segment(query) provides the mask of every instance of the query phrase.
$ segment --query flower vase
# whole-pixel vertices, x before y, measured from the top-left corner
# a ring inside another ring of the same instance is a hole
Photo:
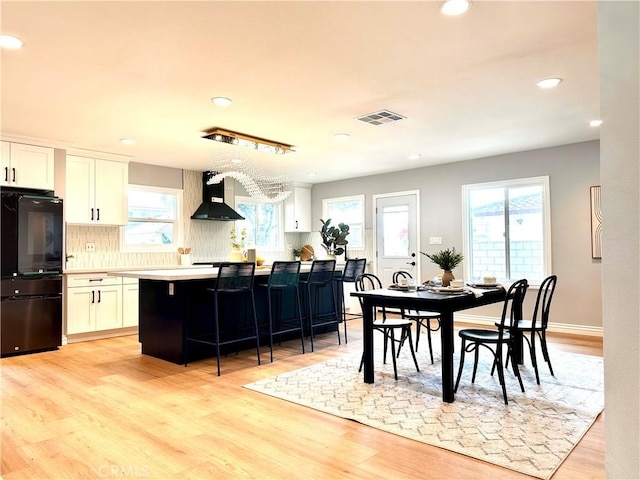
[[[231,262],[242,262],[244,259],[243,251],[238,248],[233,248],[230,253],[230,254],[229,258]]]
[[[451,280],[455,278],[451,270],[445,270],[442,276],[442,286],[445,287],[449,287],[450,285]]]

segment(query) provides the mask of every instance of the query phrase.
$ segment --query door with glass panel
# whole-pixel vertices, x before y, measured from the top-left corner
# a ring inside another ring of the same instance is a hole
[[[407,270],[420,282],[419,275],[418,237],[419,233],[418,216],[418,192],[414,191],[374,197],[376,226],[376,268],[377,274],[385,286],[392,284],[392,275],[395,270]]]

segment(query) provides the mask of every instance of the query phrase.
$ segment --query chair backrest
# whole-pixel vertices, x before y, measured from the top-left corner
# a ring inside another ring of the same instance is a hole
[[[557,275],[551,275],[544,279],[539,288],[534,309],[532,320],[532,328],[535,328],[537,322],[541,322],[542,328],[546,329],[548,324],[550,306],[557,282]],[[540,312],[540,318],[537,317]]]
[[[500,325],[500,333],[504,332],[506,326],[515,326],[520,318],[517,318],[516,312],[522,313],[522,306],[528,286],[528,281],[525,279],[521,279],[514,282],[507,291],[505,298]]]
[[[376,275],[368,273],[364,273],[357,277],[355,284],[357,291],[365,291],[379,289],[383,288],[382,282],[380,280]],[[384,320],[386,318],[386,309],[384,307],[381,309]],[[362,309],[363,307],[362,298],[358,297]],[[375,309],[374,312],[378,310],[379,309]]]
[[[253,286],[255,267],[255,263],[251,262],[225,262],[220,265],[215,286],[215,290],[219,292],[235,292],[247,290],[251,290]]]
[[[299,261],[274,261],[272,267],[268,283],[269,288],[285,288],[294,287],[298,285],[301,262]]]
[[[334,260],[313,260],[307,281],[309,284],[322,285],[329,283],[333,280],[334,276],[336,261]]]
[[[366,263],[367,262],[366,258],[360,258],[356,259],[347,259],[343,272],[342,277],[342,281],[345,282],[354,283],[361,274],[365,273]]]
[[[410,272],[409,272],[405,270],[399,270],[394,272],[392,276],[392,280],[393,284],[398,284],[400,279],[408,279],[413,278]]]

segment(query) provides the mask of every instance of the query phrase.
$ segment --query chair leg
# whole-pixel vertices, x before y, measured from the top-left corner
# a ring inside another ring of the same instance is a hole
[[[308,312],[308,316],[310,331],[311,351],[314,352],[314,341],[313,318],[313,312],[312,295],[311,291],[313,286],[307,284],[307,292],[308,302],[307,306]]]
[[[461,346],[461,352],[460,356],[458,373],[456,381],[454,388],[454,393],[457,392],[463,369],[465,356],[466,343],[465,339],[462,339]]]
[[[300,327],[301,343],[302,349],[302,353],[305,353],[304,330],[304,325],[301,306],[301,301],[299,293],[299,288],[295,285],[295,298],[297,305],[297,310]]]
[[[272,304],[271,293],[268,289],[267,294],[267,307],[268,311],[269,331],[270,353],[270,362],[273,363],[273,325]]]
[[[498,371],[499,382],[501,384],[505,405],[508,405],[507,393],[506,392],[506,387],[503,368],[501,350],[501,346],[497,344],[496,349],[495,363]],[[513,365],[517,362],[512,362]]]
[[[388,330],[388,334],[390,335],[391,345],[392,359],[393,363],[394,375],[395,380],[397,380],[398,379],[397,374],[397,368],[395,350],[395,338],[394,329],[392,328]]]
[[[551,375],[554,376],[554,374],[547,347],[546,336],[546,332],[543,330],[541,334],[541,345],[544,359],[548,364]]]
[[[411,326],[407,326],[409,327],[406,327],[406,336],[407,336],[411,354],[413,358],[416,369],[419,373],[419,368],[415,353],[412,342],[411,333]]]
[[[517,362],[512,360],[512,362],[511,362],[513,369],[514,374],[517,378],[522,392],[524,393],[525,391],[522,380],[519,370]],[[508,345],[508,349],[511,349],[510,345]]]
[[[258,365],[261,365],[260,342],[260,339],[258,323],[255,302],[255,298],[253,292],[254,291],[250,291],[251,303],[251,307],[253,316],[256,339],[257,361]]]
[[[220,343],[219,330],[219,318],[218,311],[217,292],[214,298],[214,317],[216,337],[216,349],[217,371],[217,375],[220,376],[220,348],[219,341]]]
[[[479,359],[479,345],[475,343],[474,356],[474,362],[472,376],[472,383],[476,382],[475,381],[477,370],[478,363]]]
[[[430,359],[432,364],[434,364],[433,350],[431,332],[431,326],[430,319],[426,320],[428,347],[429,345]]]
[[[531,339],[529,343],[530,350],[530,354],[532,365],[534,369],[537,384],[540,385],[540,380],[537,359],[535,344],[535,340],[536,334],[535,332],[531,332]]]

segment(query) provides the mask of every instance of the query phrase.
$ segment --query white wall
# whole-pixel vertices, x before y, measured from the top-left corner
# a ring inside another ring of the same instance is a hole
[[[640,77],[639,70],[640,48],[640,3],[635,2],[599,2],[599,47],[601,115],[603,122],[601,129],[601,164],[603,223],[603,320],[605,329],[604,344],[606,435],[606,467],[607,479],[640,479],[640,295],[639,267],[640,255],[640,169],[639,164],[640,136]]]
[[[321,218],[322,199],[365,193],[366,205],[365,228],[370,229],[373,223],[373,204],[372,195],[407,190],[420,190],[421,231],[420,236],[421,244],[425,246],[430,236],[443,237],[443,247],[453,246],[462,251],[461,185],[467,184],[548,175],[550,179],[553,267],[553,271],[559,278],[551,314],[551,322],[585,327],[585,332],[599,332],[601,325],[601,262],[591,258],[590,216],[590,186],[599,185],[599,142],[594,141],[536,150],[398,172],[314,185],[312,190],[313,218]],[[439,271],[437,267],[422,256],[421,278],[430,278]],[[487,306],[467,312],[478,316],[499,316],[499,306]],[[532,311],[536,292],[527,296],[525,311]]]

